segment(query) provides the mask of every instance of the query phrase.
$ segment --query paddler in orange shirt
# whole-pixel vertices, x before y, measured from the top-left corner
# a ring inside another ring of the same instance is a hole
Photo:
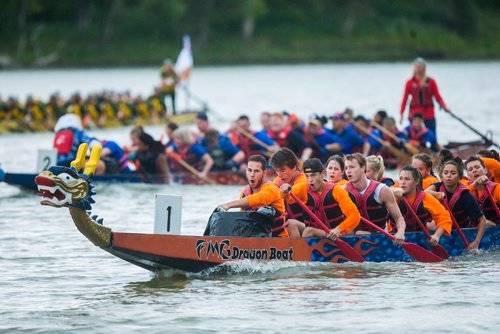
[[[500,183],[500,158],[499,154],[496,150],[492,149],[490,150],[482,150],[477,153],[481,157],[488,172],[489,176],[491,175],[490,179],[496,183]]]
[[[465,166],[469,180],[468,188],[473,196],[477,201],[487,220],[487,225],[492,226],[500,224],[499,207],[500,209],[500,186],[496,183],[489,180],[486,174],[486,169],[483,161],[478,155],[472,155],[465,162]],[[487,191],[490,193],[494,203],[493,204]]]
[[[432,221],[435,223],[435,231],[429,242],[433,245],[437,245],[442,234],[450,235],[452,228],[452,222],[450,214],[440,202],[429,193],[422,191],[422,178],[420,173],[417,168],[408,165],[401,169],[399,177],[399,183],[404,193],[404,197],[408,202],[424,226]],[[421,229],[418,223],[414,218],[402,200],[400,200],[399,207],[406,223],[406,232],[420,231]],[[434,224],[429,224],[428,227],[434,227]]]
[[[303,219],[303,211],[301,207],[292,197],[288,195],[290,191],[300,199],[304,204],[307,200],[307,181],[304,175],[299,168],[299,162],[297,156],[289,148],[282,148],[273,154],[270,160],[271,165],[276,172],[277,176],[274,181],[280,188],[282,194],[282,198],[284,198],[288,223],[288,235],[295,237],[300,237],[301,234],[298,223]]]
[[[240,199],[231,201],[218,206],[226,211],[232,208],[241,208],[242,210],[255,211],[264,206],[271,206],[276,209],[276,214],[272,230],[273,237],[288,237],[286,226],[285,213],[285,207],[282,195],[279,188],[276,184],[265,180],[264,174],[267,163],[266,159],[260,155],[251,155],[248,160],[246,172],[246,176],[248,181],[248,185],[243,190],[240,195]]]
[[[360,214],[355,205],[350,198],[346,190],[341,187],[328,182],[324,181],[326,174],[324,166],[319,159],[313,158],[304,162],[303,169],[308,185],[308,197],[306,203],[307,206],[330,229],[328,234],[322,229],[315,227],[314,220],[306,213],[304,213],[304,221],[302,231],[302,237],[327,237],[335,240],[341,235],[353,231],[359,223],[360,219]]]

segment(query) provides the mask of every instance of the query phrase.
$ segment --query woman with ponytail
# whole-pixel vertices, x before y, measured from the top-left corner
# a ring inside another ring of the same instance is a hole
[[[433,171],[433,162],[431,156],[425,153],[420,153],[412,156],[412,166],[416,168],[420,173],[422,177],[422,189],[424,190],[428,188],[432,184],[439,181],[435,175]]]
[[[385,169],[384,160],[380,155],[376,156],[372,155],[366,158],[367,163],[366,170],[366,177],[379,182],[385,184],[390,187],[396,183],[392,179],[384,176]]]

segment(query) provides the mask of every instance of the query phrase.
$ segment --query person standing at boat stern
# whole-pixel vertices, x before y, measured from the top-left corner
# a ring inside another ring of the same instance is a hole
[[[417,168],[407,165],[400,170],[399,183],[403,192],[404,198],[409,204],[420,220],[423,224],[430,223],[432,220],[435,224],[435,232],[429,241],[433,245],[437,245],[442,234],[449,236],[452,229],[452,222],[450,214],[440,202],[430,194],[422,191],[422,177]],[[422,230],[402,199],[399,204],[399,207],[404,216],[407,231],[412,232]],[[428,224],[429,227],[434,224]]]
[[[176,115],[176,104],[175,102],[176,86],[179,81],[179,79],[175,71],[171,59],[166,59],[161,69],[161,84],[160,88],[162,96],[164,100],[166,106],[165,100],[168,95],[171,99],[172,109],[172,114]]]
[[[323,223],[331,230],[328,234],[322,229],[316,228],[314,220],[308,214],[304,212],[304,222],[299,222],[298,227],[302,237],[327,237],[335,240],[341,235],[352,231],[358,226],[360,219],[360,214],[355,205],[350,198],[346,190],[341,187],[329,182],[324,181],[326,174],[325,168],[319,159],[313,158],[304,162],[303,166],[303,170],[307,180],[307,185],[308,197],[306,203],[307,207],[320,218]]]
[[[351,199],[356,205],[362,217],[371,221],[383,229],[387,229],[387,222],[389,218],[389,214],[396,223],[397,230],[394,241],[397,245],[404,242],[404,235],[406,226],[405,221],[396,202],[395,198],[391,190],[386,185],[370,179],[366,178],[366,159],[361,153],[355,153],[345,156],[345,172],[349,182],[342,187],[347,190]],[[359,223],[355,233],[359,235],[374,233],[376,231],[363,223]]]
[[[423,114],[426,127],[433,131],[436,135],[436,124],[434,106],[434,99],[439,104],[441,108],[448,112],[450,112],[439,92],[436,81],[432,78],[427,76],[426,71],[426,63],[424,59],[419,57],[414,61],[414,69],[412,78],[406,82],[405,88],[400,110],[400,124],[403,124],[403,118],[409,95],[411,99],[409,111],[409,120],[411,121],[414,114],[419,113]]]
[[[246,174],[248,184],[243,190],[240,195],[240,199],[221,204],[217,206],[227,211],[232,208],[241,208],[242,210],[255,211],[264,206],[271,206],[276,209],[276,214],[271,234],[275,237],[288,237],[286,226],[285,207],[284,202],[279,187],[275,184],[265,180],[264,174],[267,163],[266,159],[260,155],[251,155],[248,160]]]
[[[299,168],[299,162],[297,156],[289,148],[282,148],[273,154],[270,160],[271,165],[277,174],[277,176],[273,182],[279,186],[285,203],[287,219],[289,220],[288,225],[288,233],[295,237],[300,236],[301,233],[298,229],[296,223],[302,221],[303,217],[303,211],[301,207],[289,194],[291,192],[301,200],[304,204],[307,200],[307,181],[304,175]]]

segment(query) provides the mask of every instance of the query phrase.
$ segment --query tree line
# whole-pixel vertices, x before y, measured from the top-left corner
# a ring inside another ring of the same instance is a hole
[[[191,34],[197,62],[203,64],[320,61],[386,60],[401,59],[418,54],[438,59],[470,59],[498,57],[500,48],[496,35],[500,27],[500,1],[489,0],[267,0],[61,0],[2,0],[0,4],[0,66],[39,66],[136,65],[155,64],[167,56],[174,57],[180,48],[182,34]]]

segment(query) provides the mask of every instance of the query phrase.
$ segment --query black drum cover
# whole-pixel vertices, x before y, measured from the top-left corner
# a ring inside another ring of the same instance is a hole
[[[216,208],[210,217],[205,230],[204,235],[215,236],[252,237],[271,237],[271,230],[276,212],[276,211],[273,207],[265,206],[256,211],[227,212],[220,208]]]

